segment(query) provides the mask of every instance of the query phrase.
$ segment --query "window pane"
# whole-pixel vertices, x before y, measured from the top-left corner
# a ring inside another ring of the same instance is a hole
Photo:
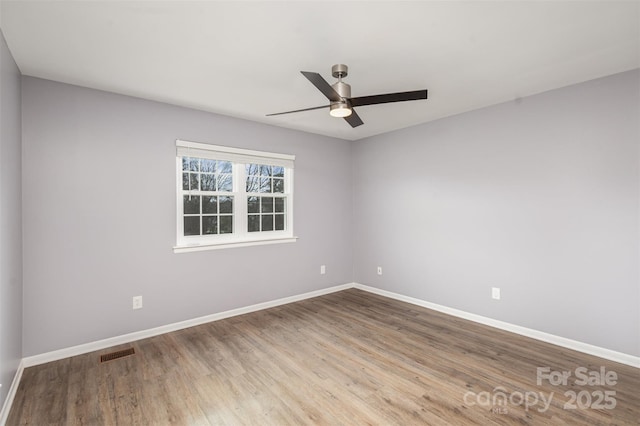
[[[284,180],[282,179],[273,178],[273,192],[278,193],[284,193]]]
[[[260,231],[260,216],[258,215],[249,215],[248,218],[248,232],[255,232]]]
[[[202,217],[203,227],[203,235],[217,234],[218,233],[217,228],[217,221],[218,217],[216,216],[204,216]]]
[[[217,197],[213,196],[203,196],[202,199],[202,213],[205,214],[217,214]]]
[[[219,221],[220,219],[220,234],[225,234],[234,232],[233,231],[232,220],[232,216],[220,216]]]
[[[200,175],[196,173],[191,173],[190,176],[190,189],[193,190],[199,190],[199,177]]]
[[[201,190],[204,191],[214,191],[216,190],[215,181],[215,176],[212,174],[202,174],[201,177]]]
[[[199,171],[199,158],[189,158],[190,170],[193,171]]]
[[[262,231],[272,231],[273,227],[274,215],[263,215],[262,218]]]
[[[273,198],[271,197],[261,197],[261,208],[262,206],[261,212],[264,213],[272,213],[273,211]]]
[[[284,214],[278,214],[276,215],[275,216],[275,230],[284,230]]]
[[[200,196],[195,196],[183,195],[183,214],[200,214]]]
[[[278,198],[275,198],[274,209],[275,212],[283,213],[285,210],[285,199],[280,197],[276,197]]]
[[[217,164],[217,172],[220,173],[232,173],[232,163],[228,161],[218,161]]]
[[[189,173],[183,173],[182,176],[182,186],[183,190],[189,190],[189,181],[190,183],[189,177]]]
[[[246,164],[245,168],[247,177],[248,176],[252,176],[259,175],[259,165],[255,164]]]
[[[271,174],[271,166],[265,165],[261,165],[260,168],[260,174],[263,176],[270,176]]]
[[[284,167],[278,166],[273,166],[272,169],[272,175],[275,177],[284,177]]]
[[[196,235],[200,235],[200,216],[194,217],[184,217],[184,236]]]
[[[201,159],[201,172],[212,173],[214,174],[216,161],[215,160],[205,159]]]
[[[232,175],[230,174],[221,174],[216,176],[218,176],[218,191],[220,191],[231,192],[233,188],[232,185]]]
[[[269,178],[261,178],[260,181],[260,187],[259,192],[262,193],[271,193],[271,179]]]
[[[259,213],[259,198],[257,197],[248,197],[248,213]]]
[[[250,193],[254,193],[259,192],[260,178],[259,178],[252,176],[248,176],[247,178],[246,187],[246,191]]]
[[[220,196],[222,197],[219,197],[219,213],[233,213],[233,197],[224,196]]]
[[[182,170],[187,171],[189,170],[190,158],[188,157],[182,157]]]

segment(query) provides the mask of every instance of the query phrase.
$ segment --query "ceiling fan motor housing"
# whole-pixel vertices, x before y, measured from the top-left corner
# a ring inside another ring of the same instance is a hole
[[[341,98],[346,99],[352,98],[351,97],[351,86],[348,84],[341,81],[338,81],[331,86],[338,94]]]

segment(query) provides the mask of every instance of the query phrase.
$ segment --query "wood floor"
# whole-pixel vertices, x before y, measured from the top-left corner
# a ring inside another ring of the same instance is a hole
[[[333,425],[494,425],[588,425],[637,425],[640,418],[640,370],[554,346],[355,289],[344,291],[203,325],[104,350],[25,369],[7,425]],[[553,385],[546,379],[537,385],[537,367],[546,367],[554,379],[563,371],[571,372],[566,385]],[[100,355],[132,346],[136,354],[100,364]],[[604,367],[610,385],[593,382]],[[591,385],[579,383],[583,366],[592,379]],[[608,372],[616,372],[616,384]]]

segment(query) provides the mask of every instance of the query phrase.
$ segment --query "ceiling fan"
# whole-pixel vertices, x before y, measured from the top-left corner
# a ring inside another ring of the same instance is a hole
[[[269,114],[266,116],[272,116],[314,110],[329,107],[330,116],[343,118],[354,128],[363,124],[363,122],[354,109],[354,107],[396,102],[427,99],[427,89],[422,90],[366,96],[351,98],[351,86],[341,80],[348,75],[348,66],[340,63],[332,66],[332,76],[339,80],[331,86],[319,73],[302,71],[301,72],[308,80],[328,98],[331,104],[320,106]]]

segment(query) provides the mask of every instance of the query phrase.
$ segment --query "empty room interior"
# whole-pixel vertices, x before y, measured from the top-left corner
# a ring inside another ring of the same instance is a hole
[[[0,0],[0,425],[512,425],[638,425],[640,413],[640,1],[413,1],[48,1]]]

